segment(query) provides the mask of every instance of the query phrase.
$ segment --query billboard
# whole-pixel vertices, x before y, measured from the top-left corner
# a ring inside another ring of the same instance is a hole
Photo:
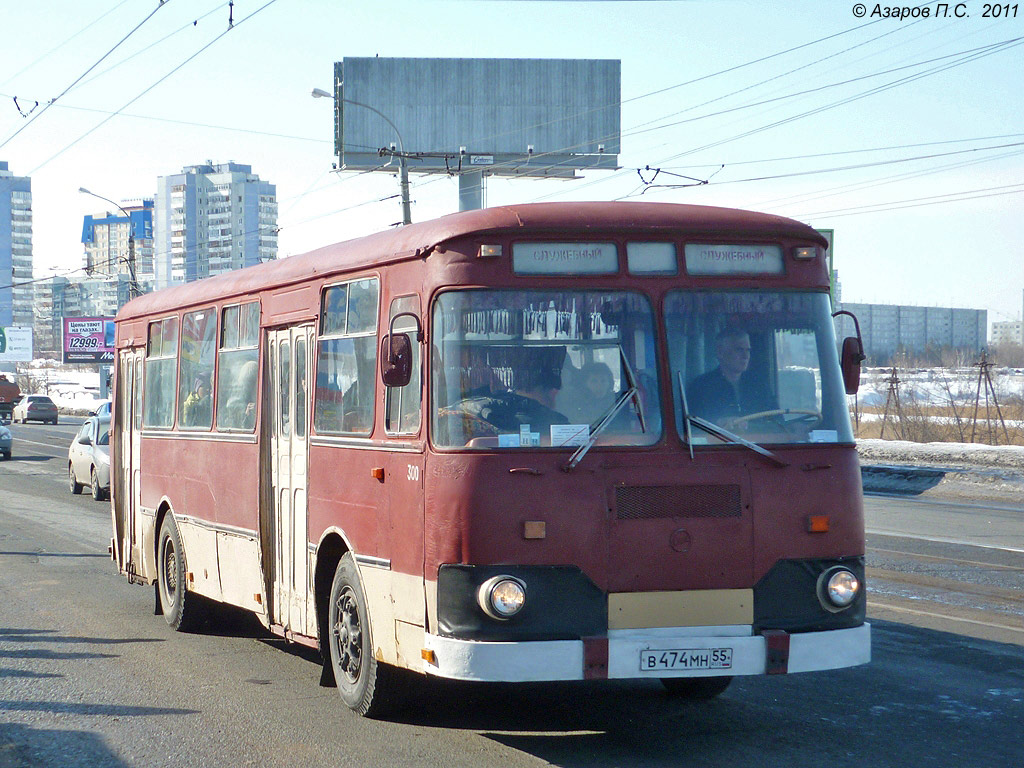
[[[482,59],[349,57],[335,63],[335,147],[343,168],[350,170],[394,170],[378,151],[395,143],[407,154],[408,170],[417,173],[449,173],[472,170],[494,175],[574,178],[576,169],[617,169],[621,135],[620,98],[621,65],[619,60],[533,59]]]
[[[115,335],[113,318],[64,317],[63,322],[63,363],[112,363],[114,359]]]
[[[8,326],[10,327],[0,327],[0,362],[27,362],[33,360],[32,327]]]

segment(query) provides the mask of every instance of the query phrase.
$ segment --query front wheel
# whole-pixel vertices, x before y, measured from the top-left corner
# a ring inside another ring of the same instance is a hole
[[[69,489],[72,494],[77,495],[82,493],[83,485],[77,481],[77,480],[73,465],[69,465]]]
[[[161,608],[166,621],[175,630],[186,631],[197,625],[200,619],[198,597],[186,589],[186,566],[185,555],[180,536],[172,514],[168,511],[161,525],[158,548],[158,589]]]
[[[661,683],[669,694],[675,697],[692,700],[708,700],[716,697],[724,692],[733,680],[732,676],[722,676],[718,677],[686,678],[662,678]]]
[[[330,657],[335,680],[340,695],[345,704],[359,714],[370,717],[380,716],[389,706],[389,684],[393,676],[392,668],[376,660],[370,635],[369,616],[356,565],[351,554],[345,554],[339,562],[332,585],[329,606],[328,622]]]

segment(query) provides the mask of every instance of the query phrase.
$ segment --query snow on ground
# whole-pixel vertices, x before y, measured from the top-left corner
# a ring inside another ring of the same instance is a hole
[[[960,408],[968,404],[972,406],[979,395],[979,369],[975,367],[965,367],[953,370],[925,369],[897,370],[900,398],[903,403],[915,402],[923,406],[948,406],[952,399]],[[861,407],[884,407],[889,395],[891,369],[870,368],[864,371],[857,400]],[[1002,403],[1024,400],[1024,369],[992,368],[989,374],[998,399]],[[984,407],[987,383],[982,379],[980,393],[981,405]]]

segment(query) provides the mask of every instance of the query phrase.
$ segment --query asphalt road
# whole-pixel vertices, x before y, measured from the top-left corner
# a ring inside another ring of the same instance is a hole
[[[129,585],[109,561],[110,516],[108,504],[70,495],[65,484],[66,451],[77,425],[16,425],[15,459],[0,463],[0,768],[34,766],[568,766],[1001,766],[1018,764],[1024,715],[1024,510],[869,497],[869,613],[874,626],[873,662],[868,666],[836,672],[738,680],[716,701],[696,705],[673,700],[649,683],[552,684],[515,686],[438,683],[416,686],[410,705],[389,723],[361,719],[343,707],[333,689],[320,688],[317,660],[307,650],[286,646],[244,615],[225,613],[197,634],[174,633],[153,610],[153,590]]]

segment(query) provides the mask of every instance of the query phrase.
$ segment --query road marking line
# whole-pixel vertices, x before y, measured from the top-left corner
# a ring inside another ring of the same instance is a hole
[[[1024,554],[1024,549],[983,544],[964,540],[940,537],[932,537],[887,530],[871,529],[866,529],[865,534],[888,536],[933,542],[968,546],[1001,551],[1019,554]]]
[[[948,562],[979,566],[985,568],[1001,569],[1005,570],[1022,571],[1024,567],[1006,565],[956,558],[952,558],[913,552],[902,550],[895,550],[873,547],[868,548],[873,552],[906,555],[913,557],[930,560],[939,560]]]
[[[869,600],[868,604],[887,610],[937,618],[993,628],[1007,630],[1019,633],[1024,634],[1024,630],[1013,626],[975,620],[957,617],[946,614],[942,614],[902,607],[876,601]]]

